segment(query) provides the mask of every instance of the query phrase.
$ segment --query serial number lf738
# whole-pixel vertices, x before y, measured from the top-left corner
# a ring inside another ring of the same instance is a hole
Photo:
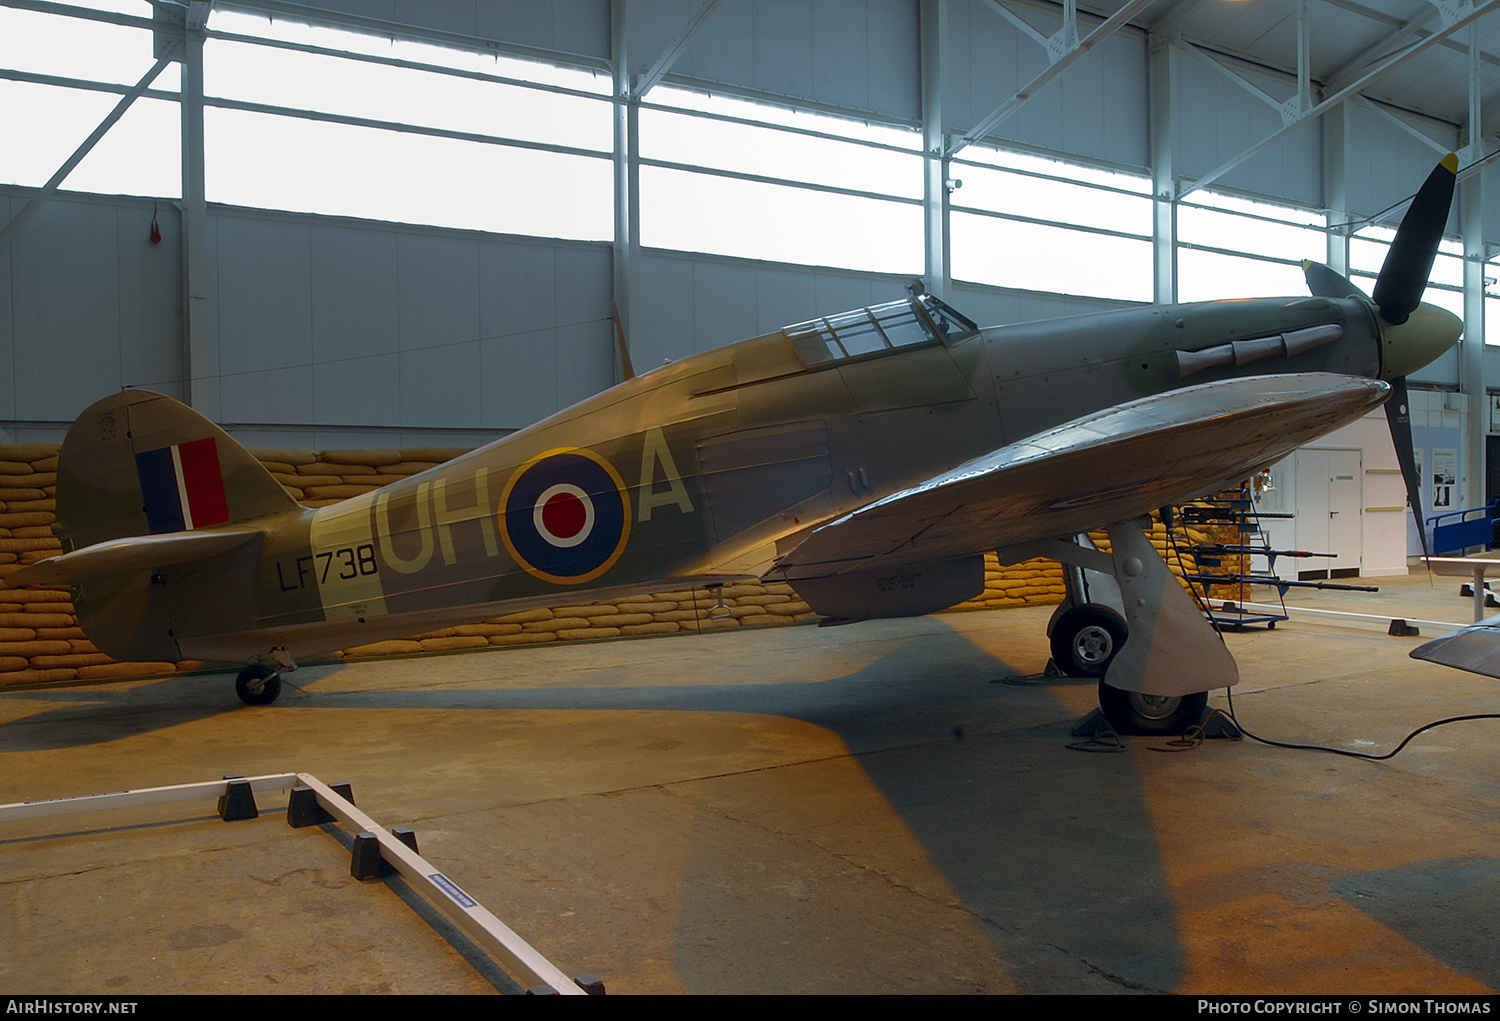
[[[292,567],[288,568],[281,561],[277,562],[278,581],[282,592],[295,591],[306,587],[310,582],[320,585],[327,584],[331,578],[346,581],[377,574],[378,568],[374,544],[366,543],[357,546],[334,549],[296,558]]]

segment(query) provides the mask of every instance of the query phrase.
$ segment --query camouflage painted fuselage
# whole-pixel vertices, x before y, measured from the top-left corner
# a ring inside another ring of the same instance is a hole
[[[277,502],[251,468],[223,452],[229,437],[218,439],[230,503],[251,507],[220,528],[261,533],[233,549],[185,564],[97,579],[76,593],[80,621],[99,647],[120,658],[252,660],[279,645],[301,657],[520,609],[767,575],[791,543],[822,523],[1050,427],[1181,386],[1244,375],[1324,371],[1372,377],[1382,374],[1381,337],[1369,304],[1357,299],[1287,298],[1131,309],[979,331],[930,298],[878,307],[869,317],[884,326],[856,337],[859,314],[820,320],[673,362],[446,464],[363,496],[315,511]],[[122,461],[101,484],[102,454],[69,454],[84,443],[70,435],[59,468],[59,528],[72,548],[147,531],[134,464]],[[194,412],[161,426],[161,446],[196,440]],[[128,393],[108,400],[135,408]]]

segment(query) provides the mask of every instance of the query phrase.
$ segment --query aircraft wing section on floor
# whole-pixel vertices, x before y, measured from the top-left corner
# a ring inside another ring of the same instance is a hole
[[[1208,493],[1377,407],[1391,391],[1387,383],[1324,372],[1253,377],[1212,382],[1132,401],[1048,430],[984,455],[817,528],[781,555],[774,573],[790,580],[922,564],[1084,532]]]
[[[1411,651],[1411,658],[1429,661],[1490,677],[1500,678],[1500,614],[1427,642]]]

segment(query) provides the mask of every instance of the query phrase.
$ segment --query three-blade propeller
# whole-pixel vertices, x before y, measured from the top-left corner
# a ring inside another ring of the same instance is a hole
[[[1449,214],[1456,181],[1457,159],[1451,152],[1442,160],[1419,189],[1401,223],[1370,296],[1383,327],[1404,325],[1421,303]],[[1388,422],[1424,554],[1428,552],[1420,502],[1421,484],[1417,469],[1409,414],[1407,381],[1404,373],[1388,377],[1393,390],[1385,405]],[[1329,267],[1313,262],[1303,262],[1304,274],[1312,294],[1332,298],[1365,297],[1358,287]]]

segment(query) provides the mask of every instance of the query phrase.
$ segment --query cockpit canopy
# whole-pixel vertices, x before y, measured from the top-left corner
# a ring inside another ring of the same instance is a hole
[[[977,325],[930,294],[892,302],[819,318],[785,327],[782,332],[791,340],[804,365],[809,369],[819,369],[850,360],[878,357],[896,350],[932,344],[949,344],[977,332]]]

